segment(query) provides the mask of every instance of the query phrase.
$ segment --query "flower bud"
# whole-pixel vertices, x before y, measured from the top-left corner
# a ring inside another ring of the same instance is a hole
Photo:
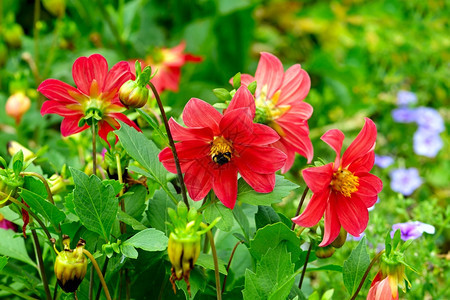
[[[147,102],[149,94],[149,90],[144,86],[139,85],[138,82],[131,80],[126,81],[121,87],[119,91],[119,98],[122,104],[123,104],[127,107],[139,108],[144,106]]]
[[[25,180],[20,176],[16,176],[12,169],[2,169],[0,175],[0,191],[7,196],[0,196],[0,208],[10,204],[9,197],[17,198],[17,193],[19,188],[23,186]]]
[[[9,141],[7,144],[7,149],[8,153],[12,156],[21,150],[22,150],[24,161],[25,162],[26,162],[37,156],[33,153],[33,152],[19,143],[15,141]]]
[[[347,236],[347,232],[342,226],[340,232],[338,236],[330,245],[334,247],[335,248],[340,248],[345,244]]]
[[[81,283],[85,276],[87,271],[87,260],[83,252],[83,250],[86,242],[82,239],[80,239],[77,245],[76,249],[70,249],[70,239],[68,236],[64,236],[63,245],[64,243],[64,250],[60,252],[55,249],[58,254],[55,261],[54,270],[58,283],[63,290],[68,293],[75,292]]]
[[[180,237],[174,233],[171,233],[169,237],[168,248],[168,255],[170,260],[172,264],[172,270],[171,281],[184,279],[189,281],[189,276],[190,272],[194,267],[195,263],[199,257],[200,251],[200,235],[186,236]]]
[[[66,6],[66,1],[64,0],[43,0],[42,2],[46,10],[50,12],[53,15],[57,17],[61,17],[64,15]]]
[[[24,32],[22,28],[19,24],[15,23],[5,27],[3,31],[3,35],[4,39],[9,46],[15,48],[19,48],[22,44],[22,38],[24,34]]]
[[[326,258],[330,257],[334,254],[335,250],[335,249],[333,246],[329,245],[324,247],[319,247],[316,251],[315,253],[318,258]]]
[[[20,121],[22,117],[29,109],[31,105],[31,102],[29,98],[22,92],[19,92],[15,93],[9,97],[6,103],[5,109],[7,114],[11,117],[15,119],[17,125]]]

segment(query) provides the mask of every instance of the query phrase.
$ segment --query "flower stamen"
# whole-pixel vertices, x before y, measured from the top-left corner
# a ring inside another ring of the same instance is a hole
[[[220,166],[230,161],[232,157],[233,150],[232,146],[232,142],[228,141],[228,140],[221,136],[215,136],[214,139],[211,143],[210,153],[212,160]]]
[[[346,197],[351,197],[351,194],[357,191],[358,191],[359,183],[359,178],[356,176],[350,171],[346,169],[342,170],[343,169],[339,169],[338,171],[333,174],[333,178],[330,184],[333,190],[339,192]]]

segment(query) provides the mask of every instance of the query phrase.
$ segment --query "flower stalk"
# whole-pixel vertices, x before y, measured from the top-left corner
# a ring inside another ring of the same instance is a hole
[[[306,272],[306,268],[308,263],[310,254],[312,249],[312,242],[311,240],[308,250],[303,267],[299,283],[299,289],[301,289],[304,278]]]
[[[46,274],[43,260],[42,256],[42,252],[38,237],[35,229],[33,228],[31,229],[34,245],[34,247],[36,255],[38,265],[40,272],[41,277],[45,292],[47,300],[51,300],[52,298],[48,283],[47,275]]]
[[[216,284],[217,300],[221,300],[222,299],[222,295],[220,285],[220,276],[219,272],[218,259],[214,241],[214,238],[211,232],[211,230],[208,230],[207,233],[208,238],[210,242],[212,254],[213,256],[214,264],[215,278]]]
[[[234,256],[234,254],[237,248],[240,244],[244,243],[244,241],[238,241],[234,247],[231,253],[230,258],[228,262],[226,270],[227,270],[227,274],[224,276],[224,280],[223,281],[221,294],[223,294],[225,290],[226,282],[228,273],[232,260]]]
[[[307,185],[303,193],[300,201],[295,214],[294,218],[298,216],[302,207],[306,196],[309,190],[309,188]],[[291,230],[294,230],[296,225],[297,224],[293,222],[293,224],[291,228]]]
[[[178,177],[182,194],[183,200],[189,210],[190,206],[187,198],[186,189],[183,177],[179,160],[172,135],[170,129],[165,111],[160,98],[159,94],[156,89],[154,85],[150,82],[149,81],[149,86],[150,86],[154,94],[158,104],[163,119],[167,134],[169,142],[170,148],[171,148],[175,163]]]
[[[111,300],[111,297],[107,286],[101,271],[94,257],[88,250],[84,249],[83,248],[83,253],[91,260],[92,264],[92,265],[95,269],[100,280],[102,285],[105,292],[105,295],[108,300]]]

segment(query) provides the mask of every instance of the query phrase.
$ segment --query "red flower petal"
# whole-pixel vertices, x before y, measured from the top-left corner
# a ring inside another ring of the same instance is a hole
[[[335,193],[330,193],[329,202],[325,212],[324,219],[324,234],[322,242],[318,245],[321,247],[325,247],[334,241],[340,233],[341,225],[338,216],[336,212],[337,208],[336,204]]]
[[[295,64],[288,69],[285,73],[283,81],[281,88],[280,87],[281,92],[279,100],[278,105],[289,105],[292,103],[303,100],[309,92],[311,83],[309,76],[306,71],[302,70],[300,64]]]
[[[237,195],[237,169],[233,164],[227,163],[217,169],[214,175],[213,182],[213,189],[216,195],[221,202],[228,208],[233,209],[236,201]]]
[[[237,140],[235,138],[234,143],[238,143],[242,145],[268,145],[277,142],[280,138],[278,134],[271,128],[265,125],[254,123],[253,126],[253,131],[251,135],[244,136],[240,136]]]
[[[357,195],[352,194],[352,198],[346,197],[339,193],[335,193],[337,198],[336,204],[337,214],[339,218],[339,221],[343,228],[349,233],[354,236],[359,236],[360,232],[361,234],[367,226],[369,217],[367,208]]]
[[[313,112],[313,107],[309,104],[305,102],[297,102],[291,104],[291,108],[284,114],[279,118],[277,120],[278,122],[289,123],[293,123],[298,124],[302,126],[308,126],[307,121],[311,116]]]
[[[103,118],[103,120],[99,121],[97,125],[98,127],[98,135],[109,145],[107,146],[111,146],[108,141],[107,138],[108,133],[117,129],[120,127],[117,121],[109,117],[105,117],[107,118]],[[109,123],[113,124],[113,125],[118,128],[113,128]],[[117,143],[118,138],[116,135],[116,139],[115,143]]]
[[[212,178],[211,173],[206,166],[202,163],[192,163],[188,169],[187,169],[184,177],[184,181],[190,197],[194,200],[197,201],[201,200],[206,197],[206,196],[212,187]]]
[[[280,150],[272,147],[261,147],[257,146],[247,147],[243,147],[235,146],[235,152],[237,152],[236,156],[233,159],[234,162],[238,161],[239,166],[246,165],[246,169],[249,169],[254,172],[264,174],[268,174],[273,173],[280,169],[284,164],[286,159],[286,155]]]
[[[287,157],[286,160],[285,165],[281,168],[281,173],[286,173],[292,166],[295,160],[295,149],[293,148],[283,140],[279,140],[281,141],[277,141],[271,145],[271,146],[280,150],[285,153]]]
[[[250,92],[247,87],[243,86],[241,86],[233,97],[227,109],[226,110],[225,114],[230,111],[234,109],[241,108],[250,108],[251,118],[254,119],[255,115],[255,100],[253,96]]]
[[[374,151],[370,151],[370,152],[363,156],[355,160],[348,166],[348,170],[349,170],[355,173],[356,172],[369,172],[373,167],[375,159],[375,155]]]
[[[133,75],[130,70],[129,64],[125,61],[120,61],[112,67],[110,71],[107,73],[104,85],[100,90],[106,93],[111,93],[111,92],[115,94],[126,81],[132,79]],[[100,88],[102,86],[99,84]]]
[[[114,119],[120,120],[131,127],[135,128],[137,131],[141,132],[141,129],[132,121],[125,115],[121,113],[109,113],[108,116]],[[117,129],[121,127],[119,126],[121,125],[117,124]],[[115,120],[114,124],[118,123]]]
[[[78,127],[78,126],[80,119],[84,116],[81,114],[77,114],[79,115],[68,116],[64,118],[61,124],[61,134],[65,137],[73,134],[78,133],[90,127],[86,124],[82,127]]]
[[[328,189],[322,192],[318,193],[314,193],[307,206],[303,213],[295,218],[292,218],[292,221],[298,225],[304,227],[310,227],[316,225],[320,220],[324,214],[326,207],[327,207],[330,190]]]
[[[238,108],[231,111],[225,114],[220,122],[219,126],[221,134],[227,139],[233,141],[248,140],[248,136],[252,134],[253,130],[253,120],[251,117],[250,108]]]
[[[260,94],[262,88],[267,84],[267,98],[271,98],[276,91],[280,89],[283,80],[284,72],[283,66],[280,60],[275,56],[269,53],[261,52],[261,57],[259,61],[255,75],[257,82],[257,90],[256,95]]]
[[[277,121],[275,122],[282,126],[281,127],[285,134],[284,136],[281,136],[281,140],[292,148],[301,155],[307,158],[308,163],[312,161],[313,155],[313,147],[311,141],[309,137],[309,130],[307,126],[299,126],[292,123],[289,123]]]
[[[373,121],[368,118],[365,118],[365,123],[361,131],[355,139],[350,145],[344,153],[342,159],[342,166],[345,168],[354,161],[362,156],[366,155],[369,151],[373,151],[376,142],[377,130],[375,125]]]
[[[245,181],[257,192],[264,193],[268,193],[274,190],[275,183],[275,173],[269,174],[260,174],[254,172],[244,164],[240,164],[240,161],[234,164],[236,164],[238,168],[240,174]]]
[[[73,78],[76,85],[80,91],[89,96],[90,88],[91,84],[94,79],[97,81],[100,90],[103,90],[104,83],[108,72],[108,66],[107,62],[105,58],[99,54],[95,54],[88,57],[81,57],[76,60],[73,65],[72,72]]]
[[[341,150],[344,138],[345,138],[344,134],[340,130],[336,129],[331,129],[333,130],[329,130],[323,135],[322,135],[321,139],[325,142],[335,151],[336,155],[334,166],[334,170],[338,169],[340,165],[340,160]]]
[[[82,107],[83,106],[79,105],[79,110],[67,108],[67,107],[59,102],[50,100],[44,102],[41,108],[41,115],[49,114],[54,113],[52,114],[57,114],[64,117],[68,116],[79,115],[82,113]],[[71,107],[75,107],[74,103],[73,106]]]
[[[64,103],[71,104],[76,104],[79,102],[73,98],[70,93],[77,94],[81,95],[77,89],[59,80],[53,79],[48,79],[39,84],[38,91],[42,93],[46,97],[51,100]]]
[[[376,176],[369,173],[358,173],[354,174],[359,178],[359,185],[358,190],[356,193],[363,203],[368,208],[374,205],[378,198],[378,194],[382,189],[382,181]]]
[[[183,111],[183,120],[186,126],[191,127],[208,127],[212,129],[215,135],[219,133],[219,124],[222,118],[222,114],[209,104],[202,100],[195,98],[191,98],[186,105]]]
[[[308,187],[315,193],[321,192],[325,189],[328,189],[332,179],[333,171],[332,166],[334,164],[330,163],[323,166],[315,167],[311,167],[303,170],[302,175]]]
[[[206,127],[204,128],[186,128],[177,123],[172,117],[168,122],[171,130],[172,135],[174,140],[179,141],[183,141],[196,140],[200,141],[211,142],[214,137],[213,133],[211,129]]]

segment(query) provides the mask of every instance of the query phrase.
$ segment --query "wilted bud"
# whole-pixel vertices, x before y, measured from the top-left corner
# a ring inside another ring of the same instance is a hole
[[[21,150],[22,150],[23,155],[24,159],[24,162],[26,162],[37,156],[33,153],[33,152],[19,143],[15,141],[9,141],[7,145],[7,149],[8,153],[12,156]]]
[[[334,247],[335,248],[340,248],[345,244],[347,236],[347,232],[342,226],[340,232],[338,236],[330,245]]]
[[[15,119],[17,125],[20,121],[22,117],[29,109],[31,105],[31,102],[29,98],[22,92],[19,92],[15,93],[9,97],[6,103],[5,109],[7,114],[11,117]]]
[[[335,249],[333,246],[329,245],[324,247],[319,247],[316,251],[315,253],[318,258],[326,258],[330,257],[334,254],[335,250]]]
[[[168,255],[170,260],[172,264],[172,270],[171,281],[184,279],[189,281],[189,276],[190,272],[194,267],[195,263],[199,257],[200,251],[201,242],[200,236],[196,234],[192,236],[187,236],[181,237],[171,232],[169,239],[168,246]]]
[[[139,108],[144,106],[147,102],[149,94],[149,91],[147,87],[140,85],[137,81],[129,80],[124,83],[121,87],[119,91],[119,98],[122,104],[123,104],[127,107]]]
[[[58,254],[55,261],[54,270],[58,283],[63,290],[68,293],[75,292],[81,283],[84,278],[86,274],[87,268],[87,260],[83,252],[83,250],[86,242],[82,239],[80,239],[75,249],[70,249],[70,239],[68,236],[64,236],[63,242],[64,246],[64,251],[59,252],[55,249]]]
[[[61,17],[64,15],[66,6],[66,1],[64,0],[43,0],[42,2],[46,10],[50,12],[53,15],[57,17]]]

